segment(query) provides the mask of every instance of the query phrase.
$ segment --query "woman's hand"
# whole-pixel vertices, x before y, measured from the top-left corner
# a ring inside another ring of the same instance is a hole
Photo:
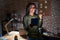
[[[39,14],[39,18],[42,19],[43,19],[43,14]]]
[[[29,28],[31,28],[35,25],[31,24],[30,23]]]

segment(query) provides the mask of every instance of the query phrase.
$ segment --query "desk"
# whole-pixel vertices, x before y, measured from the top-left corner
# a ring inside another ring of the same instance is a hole
[[[43,40],[60,40],[60,37],[56,34],[51,34],[50,32],[50,35],[43,35]]]
[[[21,36],[19,36],[25,34],[25,30],[24,29],[20,29],[18,33],[17,31],[17,34],[14,33],[11,35],[10,36],[6,34],[7,35],[2,36],[8,39],[9,40],[14,40],[15,35],[17,35],[18,39],[19,40],[27,40],[27,37],[26,39]],[[43,35],[43,40],[47,40],[45,39],[50,40],[51,38],[55,40],[60,39],[60,37],[54,34],[53,35],[55,36],[49,36],[41,34]],[[19,32],[20,32],[20,33],[19,34]]]
[[[24,39],[24,38],[20,36],[19,32],[17,33],[18,32],[14,33],[16,32],[12,33],[14,34],[8,35],[7,34],[2,37],[7,38],[7,40],[14,40],[14,37],[17,36],[18,40],[26,40],[28,39]]]

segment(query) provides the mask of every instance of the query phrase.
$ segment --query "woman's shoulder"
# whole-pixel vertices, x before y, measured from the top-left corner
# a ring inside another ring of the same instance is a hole
[[[26,15],[25,14],[24,18],[28,18],[30,16]]]
[[[29,15],[25,15],[24,18],[36,17],[38,17],[38,15],[31,16]]]

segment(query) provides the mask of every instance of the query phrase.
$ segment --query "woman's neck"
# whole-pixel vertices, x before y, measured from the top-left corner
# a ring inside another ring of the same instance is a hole
[[[34,13],[29,13],[29,15],[34,16]]]

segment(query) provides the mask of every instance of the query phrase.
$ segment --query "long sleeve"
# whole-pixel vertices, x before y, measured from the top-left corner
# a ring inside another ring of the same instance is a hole
[[[42,27],[43,23],[43,19],[39,19],[39,27]]]
[[[27,16],[24,16],[23,21],[24,29],[27,30],[28,28],[28,21],[27,23],[28,19]]]
[[[43,21],[43,15],[41,14],[37,15],[39,16],[39,27],[42,27]]]

